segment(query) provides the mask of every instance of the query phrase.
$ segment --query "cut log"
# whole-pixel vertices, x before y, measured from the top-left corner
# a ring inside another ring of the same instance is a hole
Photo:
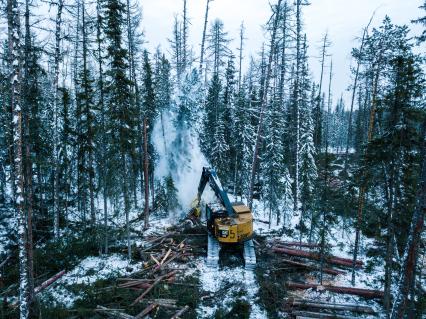
[[[344,294],[348,294],[361,296],[367,298],[383,298],[384,292],[382,291],[357,288],[326,285],[308,284],[291,282],[287,282],[287,287],[291,289],[310,289],[325,290],[338,293]]]
[[[376,314],[372,307],[352,304],[337,304],[329,303],[313,302],[301,300],[288,301],[288,305],[292,307],[310,308],[323,309],[327,309],[337,311],[348,311],[358,313],[372,314]]]
[[[58,273],[44,282],[40,285],[34,289],[34,294],[36,294],[40,292],[45,289],[56,281],[60,278],[66,273],[65,270],[62,270],[62,271]]]
[[[141,319],[148,315],[150,313],[154,310],[159,306],[157,303],[153,303],[151,304],[145,308],[142,312],[135,316],[136,319]]]
[[[106,316],[110,318],[129,319],[135,319],[135,317],[119,311],[111,309],[101,306],[98,305],[95,311],[101,313]]]
[[[295,316],[297,317],[295,318],[313,318],[332,319],[359,319],[359,317],[346,316],[342,315],[331,314],[321,313],[312,312],[302,311],[292,311],[291,314]]]
[[[283,262],[294,266],[301,267],[314,270],[319,270],[321,269],[317,266],[307,264],[287,259],[281,259],[282,263]],[[345,272],[329,268],[323,268],[323,272],[326,273],[333,275],[338,275],[345,274]]]
[[[321,258],[320,254],[301,250],[291,249],[283,247],[278,247],[274,246],[271,250],[276,253],[281,253],[293,256],[301,257],[311,259],[318,260],[322,259]],[[326,257],[326,262],[337,265],[341,266],[352,267],[352,260],[338,257],[334,256],[328,256],[330,257]],[[363,262],[358,260],[356,263],[357,267],[361,267],[363,266]]]
[[[153,261],[159,266],[161,265],[159,261],[151,254],[150,256]]]
[[[189,306],[186,306],[180,310],[172,317],[170,318],[173,319],[177,319],[181,317],[185,312],[189,310]]]
[[[160,263],[162,265],[166,259],[167,259],[171,252],[171,251],[170,247],[167,252],[163,258]]]
[[[289,247],[293,246],[298,247],[315,248],[319,248],[320,246],[319,244],[311,243],[307,243],[301,242],[303,243],[297,242],[285,242],[277,241],[276,244],[276,246],[280,247],[281,246],[285,246]]]
[[[132,306],[136,304],[142,300],[153,288],[163,280],[171,277],[175,275],[178,271],[176,270],[165,275],[158,277],[150,287],[148,288],[131,304]]]
[[[8,255],[4,261],[0,263],[0,269],[6,264],[11,257],[11,255],[9,255],[9,257]]]

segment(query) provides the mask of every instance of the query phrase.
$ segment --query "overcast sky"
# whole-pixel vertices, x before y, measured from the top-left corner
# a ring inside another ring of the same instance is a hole
[[[318,81],[319,65],[318,54],[321,38],[328,29],[332,44],[331,52],[334,66],[333,95],[336,100],[343,93],[346,101],[349,94],[346,90],[350,82],[351,47],[357,45],[356,38],[360,36],[363,28],[368,22],[373,12],[376,12],[372,27],[380,24],[385,15],[389,15],[395,24],[408,24],[415,35],[420,33],[420,27],[411,25],[410,21],[424,13],[417,8],[422,4],[423,0],[311,0],[311,5],[304,8],[303,16],[309,45],[310,63],[314,78]],[[259,52],[264,39],[262,26],[270,16],[269,2],[275,3],[275,0],[214,0],[210,6],[209,21],[219,17],[224,23],[225,29],[235,41],[231,45],[232,50],[237,48],[239,27],[243,20],[246,27],[246,43],[245,56],[247,62],[250,55],[254,55]],[[167,40],[171,35],[174,16],[182,13],[183,0],[139,0],[143,10],[143,25],[148,46],[151,50],[159,45],[164,49],[170,50]],[[190,41],[197,55],[199,54],[205,10],[205,0],[187,0],[189,16],[191,20],[190,33]],[[424,46],[421,50],[425,52]]]

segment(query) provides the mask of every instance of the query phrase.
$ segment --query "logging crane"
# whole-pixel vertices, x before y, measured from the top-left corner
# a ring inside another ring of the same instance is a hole
[[[234,245],[243,244],[244,248],[244,260],[246,269],[253,269],[256,263],[256,258],[254,246],[252,238],[253,234],[253,217],[252,213],[248,207],[242,203],[231,203],[226,192],[222,186],[216,172],[213,168],[204,167],[202,173],[199,184],[197,196],[193,202],[190,214],[200,219],[201,213],[201,197],[208,182],[219,201],[214,203],[206,204],[205,209],[205,214],[207,222],[208,234],[208,245],[207,266],[214,268],[218,268],[220,245]]]

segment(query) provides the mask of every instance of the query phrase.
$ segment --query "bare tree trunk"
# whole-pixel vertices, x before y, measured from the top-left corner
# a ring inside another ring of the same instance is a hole
[[[26,157],[26,173],[25,171],[26,179],[25,187],[26,197],[27,225],[27,237],[26,248],[28,259],[28,300],[30,307],[34,300],[34,279],[33,244],[32,214],[33,212],[33,201],[32,170],[32,166],[30,144],[29,119],[28,112],[25,116],[26,123],[25,128],[26,132],[25,133],[26,137],[25,141]]]
[[[203,69],[204,58],[205,48],[205,44],[206,36],[208,21],[209,5],[212,0],[206,0],[206,7],[204,24],[203,31],[201,46],[200,59],[200,67],[199,65],[200,74],[201,76]]]
[[[331,88],[333,72],[333,64],[331,60],[330,69],[329,83],[328,94],[327,113],[325,119],[325,129],[326,127],[325,136],[325,154],[324,177],[323,201],[322,214],[321,238],[320,267],[320,284],[324,283],[323,282],[323,274],[325,254],[326,242],[326,214],[329,209],[328,200],[328,188],[329,154],[329,126],[330,122],[329,118],[331,111],[332,98],[331,95]]]
[[[349,148],[350,142],[350,138],[352,134],[352,119],[353,111],[355,100],[356,92],[358,84],[359,72],[361,64],[359,60],[358,59],[352,91],[351,104],[348,123],[348,130],[347,135],[345,155],[344,172],[344,176],[347,176],[348,158]],[[371,23],[374,16],[374,13],[368,24],[364,29],[360,47],[359,52],[360,55],[362,55],[364,50],[365,40],[367,35],[368,29]]]
[[[366,181],[361,181],[362,184],[360,188],[359,195],[358,205],[357,222],[355,238],[353,259],[352,276],[351,283],[354,287],[355,283],[355,262],[358,256],[359,247],[360,235],[363,219],[363,213],[365,197],[366,189]],[[377,66],[373,87],[372,102],[370,113],[369,125],[368,132],[367,140],[367,144],[371,141],[373,133],[377,102],[377,94],[380,71],[379,66]],[[365,179],[365,168],[362,175]],[[365,151],[367,153],[367,147]]]
[[[422,159],[421,173],[419,179],[416,200],[416,207],[413,215],[408,239],[404,254],[400,277],[397,292],[394,298],[394,302],[391,314],[391,319],[402,319],[404,316],[408,302],[408,297],[413,281],[413,277],[415,276],[416,262],[422,235],[426,210],[426,120],[424,120],[422,127],[422,131],[421,135],[423,139],[423,143],[421,153],[423,160]]]
[[[101,115],[101,120],[102,134],[105,134],[106,126],[104,98],[103,66],[103,62],[101,42],[101,27],[102,21],[100,0],[97,0],[97,26],[96,24],[97,32],[97,38],[96,40],[98,45],[97,50],[97,54],[99,66],[99,77],[98,81],[99,95],[99,103]],[[108,215],[107,192],[107,182],[106,177],[107,173],[106,166],[106,136],[104,135],[101,142],[101,167],[103,195],[103,206],[104,214],[103,218],[104,228],[104,253],[108,255]]]
[[[283,10],[282,33],[283,40],[282,38],[281,55],[280,75],[279,86],[279,92],[280,104],[283,109],[284,109],[284,102],[285,82],[286,73],[287,69],[286,64],[287,53],[286,55],[287,43],[287,35],[288,37],[287,31],[288,9],[288,5],[287,1],[285,1]]]
[[[322,111],[321,100],[322,102],[322,89],[324,73],[325,61],[326,56],[328,56],[327,51],[329,47],[328,32],[324,35],[321,54],[321,68],[319,88],[318,96],[317,101],[317,114],[315,115],[316,127],[314,139],[315,144],[319,152],[321,149],[322,143],[321,139],[322,139]]]
[[[261,145],[261,137],[263,130],[264,113],[266,108],[269,84],[272,70],[271,69],[273,60],[276,37],[278,27],[278,23],[280,18],[280,13],[282,0],[278,0],[276,8],[275,17],[273,24],[272,34],[271,38],[270,47],[269,58],[266,77],[264,87],[265,92],[263,94],[260,110],[259,122],[254,150],[251,172],[250,184],[249,189],[249,195],[248,204],[250,209],[252,209],[254,188],[254,183],[256,176],[258,157],[259,149]]]
[[[144,129],[143,127],[144,135],[144,180],[145,188],[144,219],[144,227],[146,230],[149,226],[149,187],[148,160],[149,162],[148,153],[148,146],[147,125],[147,120],[145,117],[144,122]]]
[[[19,291],[19,311],[21,319],[25,319],[29,317],[29,305],[28,301],[29,295],[28,268],[27,241],[27,221],[25,212],[24,193],[24,183],[22,153],[22,119],[21,90],[21,67],[22,63],[20,43],[21,35],[19,6],[16,0],[7,0],[8,39],[10,62],[10,80],[11,90],[10,95],[12,111],[14,157],[15,177],[14,183],[15,187],[15,198],[14,198],[16,210],[18,227],[17,231],[19,254],[19,270],[20,274]]]
[[[239,52],[239,65],[238,84],[238,91],[239,93],[241,89],[242,73],[242,66],[243,54],[244,36],[245,26],[244,28],[244,24],[242,21],[240,28],[240,45],[238,50]]]
[[[238,87],[238,94],[241,94],[242,69],[243,52],[244,36],[244,25],[242,22],[240,29],[240,45],[238,51],[239,49],[239,68]],[[238,158],[240,155],[237,149],[237,147],[235,151],[234,170],[234,182],[233,193],[236,199],[237,193],[237,189],[238,171],[239,173],[238,164]]]
[[[87,132],[88,144],[88,160],[89,182],[89,193],[90,213],[92,226],[94,226],[96,222],[96,216],[94,198],[94,174],[93,141],[94,134],[93,129],[93,116],[91,112],[90,106],[88,102],[89,98],[88,86],[89,78],[88,80],[87,57],[87,50],[88,52],[87,43],[87,37],[85,13],[85,4],[84,0],[82,2],[82,33],[83,67],[83,74],[85,100],[86,106],[85,105],[86,117],[86,128]]]
[[[25,149],[26,153],[25,174],[25,201],[27,216],[27,247],[26,247],[28,259],[28,300],[30,307],[33,301],[34,293],[34,274],[33,251],[32,217],[33,207],[32,162],[31,157],[31,150],[30,145],[31,145],[29,125],[29,117],[30,111],[28,103],[30,83],[31,45],[30,22],[29,1],[25,0],[25,38],[24,61],[24,85],[25,91],[23,95],[25,98],[25,103],[24,107],[25,113]],[[31,82],[35,79],[31,78]]]
[[[59,0],[57,4],[58,8],[56,17],[55,38],[54,67],[53,100],[54,122],[54,149],[53,153],[54,159],[54,205],[53,209],[54,217],[54,235],[57,240],[59,237],[59,220],[60,216],[59,199],[59,140],[58,117],[58,102],[59,82],[59,78],[60,48],[61,35],[62,19],[62,13],[64,4],[63,0]]]
[[[128,185],[127,176],[128,178],[127,169],[127,164],[125,151],[123,149],[121,150],[122,154],[121,153],[122,171],[123,169],[122,176],[123,180],[122,181],[122,186],[124,201],[124,202],[126,225],[127,246],[128,254],[128,258],[129,262],[132,259],[131,252],[130,226],[129,215],[130,206],[129,203]]]
[[[183,50],[182,57],[182,62],[183,71],[185,71],[188,63],[187,58],[188,49],[187,48],[188,28],[187,9],[187,0],[183,0],[184,4],[183,15],[183,30],[182,49]]]

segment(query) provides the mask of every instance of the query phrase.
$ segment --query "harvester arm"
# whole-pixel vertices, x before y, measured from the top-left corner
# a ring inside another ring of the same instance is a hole
[[[222,204],[225,207],[229,217],[235,217],[238,215],[234,211],[230,201],[227,194],[222,185],[219,179],[215,170],[211,168],[203,167],[203,171],[200,180],[198,188],[197,199],[198,203],[200,202],[203,192],[208,182],[217,197],[218,197]]]

